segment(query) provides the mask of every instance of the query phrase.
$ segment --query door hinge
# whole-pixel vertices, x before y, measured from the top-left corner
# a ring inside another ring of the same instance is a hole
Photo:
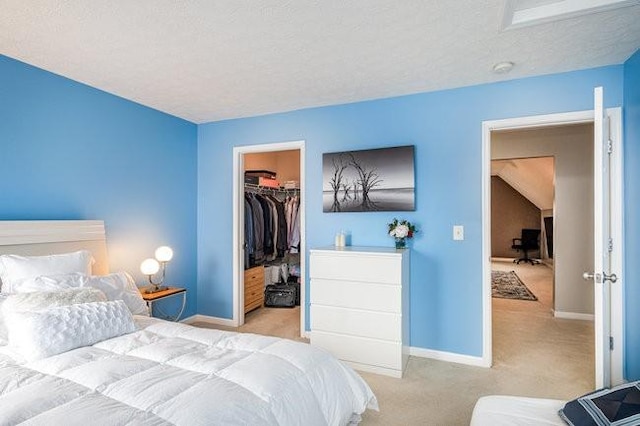
[[[610,117],[606,114],[603,121],[603,125],[606,126],[606,145],[607,153],[610,154],[612,153],[613,147],[612,139],[611,134],[611,121]]]
[[[609,348],[611,351],[614,350],[614,340],[613,336],[609,336]]]
[[[611,238],[609,238],[608,241],[607,249],[610,254],[613,250],[613,239]]]

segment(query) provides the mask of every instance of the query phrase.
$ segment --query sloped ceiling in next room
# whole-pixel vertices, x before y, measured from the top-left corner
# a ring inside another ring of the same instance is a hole
[[[542,157],[538,158],[529,158],[517,159],[495,160],[491,161],[491,175],[500,177],[537,207],[541,210],[548,210],[553,209],[554,195],[554,161],[553,157]]]

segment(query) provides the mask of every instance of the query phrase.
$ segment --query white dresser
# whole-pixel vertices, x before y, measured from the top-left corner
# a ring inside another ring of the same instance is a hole
[[[310,249],[310,262],[311,344],[324,348],[356,369],[398,377],[402,377],[408,359],[409,331],[409,297],[410,253],[408,249],[373,247],[348,247]]]

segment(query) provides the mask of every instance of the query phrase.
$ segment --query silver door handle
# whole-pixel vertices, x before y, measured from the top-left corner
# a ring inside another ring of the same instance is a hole
[[[602,278],[601,274],[597,273],[593,273],[585,272],[583,274],[583,279],[586,280],[592,280],[597,283],[601,283],[602,282]]]
[[[583,279],[586,280],[593,280],[597,283],[601,283],[604,282],[609,281],[613,283],[617,282],[617,278],[618,279],[616,274],[609,274],[609,275],[605,273],[602,274],[598,273],[594,273],[584,272],[583,275]]]

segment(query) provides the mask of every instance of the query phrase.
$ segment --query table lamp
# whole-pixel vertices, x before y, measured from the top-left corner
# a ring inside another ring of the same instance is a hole
[[[143,274],[148,276],[150,287],[144,292],[149,293],[153,293],[167,289],[167,286],[162,286],[165,276],[166,264],[173,258],[173,250],[167,246],[161,246],[156,249],[155,254],[155,258],[149,258],[144,260],[140,265],[140,269]],[[159,272],[160,268],[162,268],[162,275],[160,281],[156,283],[153,279],[153,276]]]

